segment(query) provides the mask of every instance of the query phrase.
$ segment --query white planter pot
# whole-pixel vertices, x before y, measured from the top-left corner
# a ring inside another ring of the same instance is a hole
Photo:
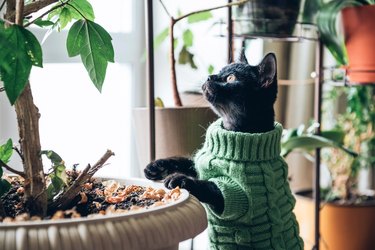
[[[203,231],[207,226],[206,214],[204,208],[196,198],[188,194],[187,190],[182,190],[180,198],[175,202],[167,204],[163,206],[131,212],[119,215],[108,215],[100,217],[90,218],[66,219],[55,221],[25,222],[14,224],[0,223],[0,249],[13,250],[74,250],[78,249],[87,250],[91,250],[134,249],[138,250],[157,249],[178,249],[179,242],[192,238]],[[127,185],[132,184],[146,186],[161,187],[161,184],[145,180],[135,179],[119,180]]]

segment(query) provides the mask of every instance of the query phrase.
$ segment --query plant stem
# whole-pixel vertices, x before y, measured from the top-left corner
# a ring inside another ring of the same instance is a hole
[[[187,17],[192,15],[197,14],[204,12],[210,11],[223,8],[225,7],[229,7],[238,6],[250,1],[251,0],[242,0],[240,1],[234,2],[218,6],[214,7],[191,12],[181,16],[175,19],[175,22],[177,22]]]
[[[176,23],[174,18],[172,16],[170,19],[170,57],[171,77],[171,81],[173,94],[174,102],[175,106],[179,107],[182,106],[181,98],[180,97],[177,84],[176,67],[175,53],[174,42],[174,26]]]
[[[35,21],[43,17],[48,14],[54,10],[59,8],[67,4],[68,3],[64,2],[60,4],[53,7],[45,12],[41,15],[25,25],[24,27],[27,27],[34,23]]]
[[[82,187],[82,185],[94,175],[100,168],[104,166],[105,162],[112,156],[115,154],[112,151],[108,150],[106,152],[99,160],[95,165],[91,167],[90,164],[81,172],[75,180],[64,193],[55,200],[48,208],[49,213],[52,213],[58,209],[65,209],[71,202],[73,198],[77,196]]]
[[[18,171],[12,168],[5,163],[1,160],[0,161],[0,167],[3,167],[9,171],[22,177],[25,178],[25,173],[20,171]]]
[[[171,81],[174,100],[175,107],[176,106],[182,106],[180,95],[178,90],[176,72],[176,63],[174,49],[174,27],[177,22],[192,15],[200,13],[214,10],[226,7],[238,6],[250,1],[251,0],[244,0],[214,7],[200,10],[191,12],[181,16],[175,19],[169,12],[164,4],[162,0],[159,1],[162,5],[165,11],[170,18],[170,27],[170,57],[171,77]]]
[[[43,8],[51,4],[60,1],[58,0],[38,0],[40,1],[35,1],[30,3],[25,6],[23,12],[23,16],[27,16],[42,9]],[[13,20],[15,16],[15,10],[8,12],[6,16],[6,19]],[[7,4],[9,4],[9,2],[15,2],[12,0],[7,0]]]
[[[0,12],[2,10],[5,5],[6,1],[7,0],[3,0],[3,1],[0,7]]]

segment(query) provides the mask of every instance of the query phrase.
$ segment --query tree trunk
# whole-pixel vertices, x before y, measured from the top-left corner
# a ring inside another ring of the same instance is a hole
[[[41,149],[39,131],[39,119],[40,115],[38,109],[34,103],[30,85],[28,82],[24,90],[15,103],[15,109],[17,117],[21,151],[23,155],[23,165],[25,176],[25,182],[24,186],[25,190],[25,201],[31,215],[38,215],[43,217],[46,213],[47,209],[47,195],[45,185],[45,180],[42,161],[40,153]],[[15,24],[23,26],[23,10],[24,4],[23,0],[17,0],[15,7],[16,13]],[[9,5],[7,9],[7,13],[13,12],[13,6]],[[13,1],[8,1],[9,3]]]
[[[21,151],[23,155],[24,162],[23,163],[24,171],[26,176],[25,181],[25,200],[31,215],[36,215],[43,216],[46,214],[47,204],[47,197],[45,187],[45,180],[42,161],[40,155],[41,149],[39,133],[39,119],[40,115],[36,106],[34,104],[29,82],[25,88],[25,89],[18,99],[15,104],[15,108],[17,116],[20,141]]]

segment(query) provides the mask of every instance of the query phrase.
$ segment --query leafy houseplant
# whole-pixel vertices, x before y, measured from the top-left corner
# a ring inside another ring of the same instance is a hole
[[[77,182],[68,187],[64,174],[65,170],[64,162],[56,153],[50,150],[41,150],[39,134],[39,112],[34,103],[29,77],[32,66],[43,67],[42,47],[31,31],[26,28],[32,25],[37,25],[43,28],[47,27],[60,30],[66,27],[69,23],[74,22],[69,29],[67,40],[67,49],[69,56],[81,56],[82,61],[87,70],[92,81],[96,88],[101,91],[105,76],[108,62],[114,62],[114,53],[110,36],[107,31],[94,21],[95,16],[91,4],[86,0],[68,0],[64,1],[52,0],[27,1],[19,0],[5,0],[0,6],[0,10],[6,9],[5,14],[0,20],[0,77],[3,83],[1,91],[5,92],[11,104],[15,107],[18,123],[20,142],[20,148],[14,147],[10,139],[0,147],[0,177],[3,173],[2,167],[25,178],[25,188],[24,203],[30,215],[46,216],[49,207],[57,207],[62,200],[68,200],[73,198],[78,194],[80,183]],[[94,172],[100,168],[113,153],[109,149],[95,167],[87,166],[86,173],[82,178],[87,180]],[[17,171],[7,164],[14,150],[18,153],[22,160],[23,166],[23,171]],[[52,171],[47,175],[52,181],[48,184],[46,180],[41,155],[46,155],[52,162]],[[0,190],[0,196],[6,193],[10,186],[5,179],[1,179]]]
[[[178,89],[177,79],[176,72],[176,63],[175,48],[178,42],[178,41],[175,37],[175,25],[182,20],[187,19],[187,24],[192,24],[210,19],[212,15],[210,11],[227,7],[242,5],[250,0],[244,0],[238,1],[231,3],[210,8],[194,11],[184,14],[179,13],[179,17],[173,17],[168,10],[164,4],[162,0],[159,0],[170,19],[169,27],[164,29],[155,39],[155,47],[158,47],[169,35],[169,60],[171,71],[170,70],[171,84],[172,86],[174,103],[176,107],[183,106]],[[193,34],[189,28],[185,28],[182,33],[182,41],[183,43],[180,50],[178,60],[179,64],[189,64],[193,69],[197,67],[196,66],[193,59],[194,55],[189,50],[193,44]],[[209,67],[209,72],[213,70],[212,67]]]
[[[243,0],[210,8],[194,11],[184,14],[178,13],[178,17],[172,16],[164,3],[160,0],[160,3],[166,13],[169,17],[169,26],[154,38],[155,49],[164,41],[168,41],[170,77],[170,81],[172,89],[174,106],[155,109],[155,158],[163,158],[177,155],[184,156],[190,156],[202,145],[204,138],[205,130],[211,122],[217,119],[217,116],[208,105],[183,105],[178,88],[176,69],[177,60],[176,56],[177,50],[179,54],[178,63],[189,64],[193,69],[195,66],[192,50],[193,40],[193,33],[190,29],[190,26],[203,21],[208,20],[212,17],[210,12],[217,9],[224,8],[245,3],[250,0]],[[133,113],[136,130],[138,158],[141,176],[143,176],[143,169],[149,162],[149,157],[144,157],[150,153],[144,145],[147,144],[149,136],[143,131],[149,131],[148,126],[149,122],[147,113],[149,109],[141,108],[136,108]],[[176,24],[181,23],[184,19],[187,24],[181,33],[181,37],[176,35]],[[156,104],[162,106],[160,99],[156,99]]]
[[[375,68],[375,58],[372,54],[368,52],[375,40],[375,35],[373,31],[373,27],[375,23],[374,12],[375,14],[375,1],[371,0],[333,0],[325,3],[320,7],[317,18],[317,24],[321,35],[321,39],[336,60],[337,64],[345,67],[349,77],[350,82],[355,83],[372,83],[375,81],[373,72]],[[341,16],[342,25],[341,28],[342,33],[338,31],[338,21]]]
[[[353,159],[349,158],[341,157],[340,152],[326,152],[324,159],[327,163],[332,175],[337,181],[333,181],[332,194],[332,198],[337,198],[344,201],[356,201],[357,198],[361,197],[357,190],[358,178],[359,170],[365,168],[375,167],[375,106],[374,87],[371,85],[357,86],[348,87],[332,87],[327,93],[325,108],[333,107],[334,101],[343,96],[346,101],[346,109],[331,121],[335,127],[341,128],[345,133],[344,142],[345,145],[358,153],[358,157]]]

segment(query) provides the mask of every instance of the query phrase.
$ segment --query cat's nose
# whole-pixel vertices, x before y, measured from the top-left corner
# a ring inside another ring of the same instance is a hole
[[[209,75],[207,79],[207,81],[213,81],[215,77],[215,75]]]

